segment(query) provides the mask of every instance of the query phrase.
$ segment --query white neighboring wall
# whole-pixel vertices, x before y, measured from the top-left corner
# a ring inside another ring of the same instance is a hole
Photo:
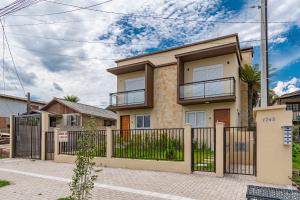
[[[0,96],[0,117],[9,117],[12,115],[16,115],[25,113],[27,110],[27,102],[25,101],[19,100],[17,99],[7,98]],[[31,105],[38,106],[39,110],[42,106],[43,105],[32,102]]]
[[[27,106],[26,102],[23,102],[19,101],[0,97],[0,116],[3,117],[8,117],[12,115],[16,115],[21,114],[27,111]]]

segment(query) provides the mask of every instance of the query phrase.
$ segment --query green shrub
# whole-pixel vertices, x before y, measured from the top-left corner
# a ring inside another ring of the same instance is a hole
[[[176,158],[176,150],[172,148],[173,149],[167,149],[166,152],[166,159],[169,160],[175,160]]]
[[[5,180],[1,180],[0,178],[0,187],[4,187],[5,186],[10,185],[10,182]]]

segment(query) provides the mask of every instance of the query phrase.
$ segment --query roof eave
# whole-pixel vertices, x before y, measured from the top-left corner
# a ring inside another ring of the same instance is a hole
[[[201,44],[208,43],[214,41],[223,39],[232,37],[236,37],[238,45],[239,45],[238,33],[234,33],[234,34],[227,35],[219,37],[213,38],[206,40],[201,41],[189,44],[175,47],[166,49],[164,50],[154,52],[150,53],[143,54],[135,56],[122,59],[116,60],[115,63],[117,63],[130,60],[147,56],[152,55],[153,55],[170,51],[178,49],[184,48]]]

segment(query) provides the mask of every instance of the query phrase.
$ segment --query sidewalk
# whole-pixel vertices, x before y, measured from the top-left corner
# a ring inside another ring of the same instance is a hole
[[[224,178],[217,178],[212,175],[194,174],[190,175],[171,173],[134,170],[111,168],[105,168],[99,173],[97,182],[93,191],[93,199],[112,199],[116,200],[123,199],[187,199],[185,200],[196,199],[214,200],[223,199],[245,199],[246,190],[248,184],[262,185],[255,182],[255,178],[250,176],[228,176]],[[0,194],[1,198],[9,200],[22,199],[56,199],[60,197],[64,197],[69,195],[69,191],[68,182],[72,176],[73,165],[69,164],[57,163],[50,161],[34,161],[18,159],[2,159],[0,162],[0,179],[5,179],[11,181],[12,185],[0,188]]]

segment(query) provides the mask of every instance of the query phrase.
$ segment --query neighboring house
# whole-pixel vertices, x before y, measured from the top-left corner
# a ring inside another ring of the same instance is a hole
[[[49,113],[49,127],[80,127],[84,124],[85,120],[92,116],[96,119],[97,128],[103,128],[107,126],[114,126],[116,122],[117,116],[114,112],[96,107],[84,104],[72,102],[63,99],[57,98],[52,99],[47,105],[40,109]]]
[[[12,115],[19,115],[23,114],[27,112],[27,100],[28,99],[19,97],[1,94],[0,95],[0,129],[7,128],[9,125],[9,117]],[[31,100],[30,106],[31,104],[31,110],[37,110],[46,105],[46,103],[41,101]]]
[[[278,98],[278,103],[281,104],[286,104],[287,108],[287,110],[289,110],[293,111],[293,124],[297,124],[300,125],[300,90],[297,91],[283,95]]]
[[[247,84],[241,81],[239,75],[239,69],[244,63],[252,64],[253,48],[240,49],[238,34],[233,34],[161,51],[128,58],[116,61],[117,67],[108,69],[107,71],[117,76],[117,93],[110,94],[110,104],[109,109],[116,111],[118,116],[117,128],[122,129],[165,128],[174,128],[182,127],[186,122],[191,123],[193,127],[213,127],[217,121],[225,122],[226,126],[236,126],[247,125]]]

